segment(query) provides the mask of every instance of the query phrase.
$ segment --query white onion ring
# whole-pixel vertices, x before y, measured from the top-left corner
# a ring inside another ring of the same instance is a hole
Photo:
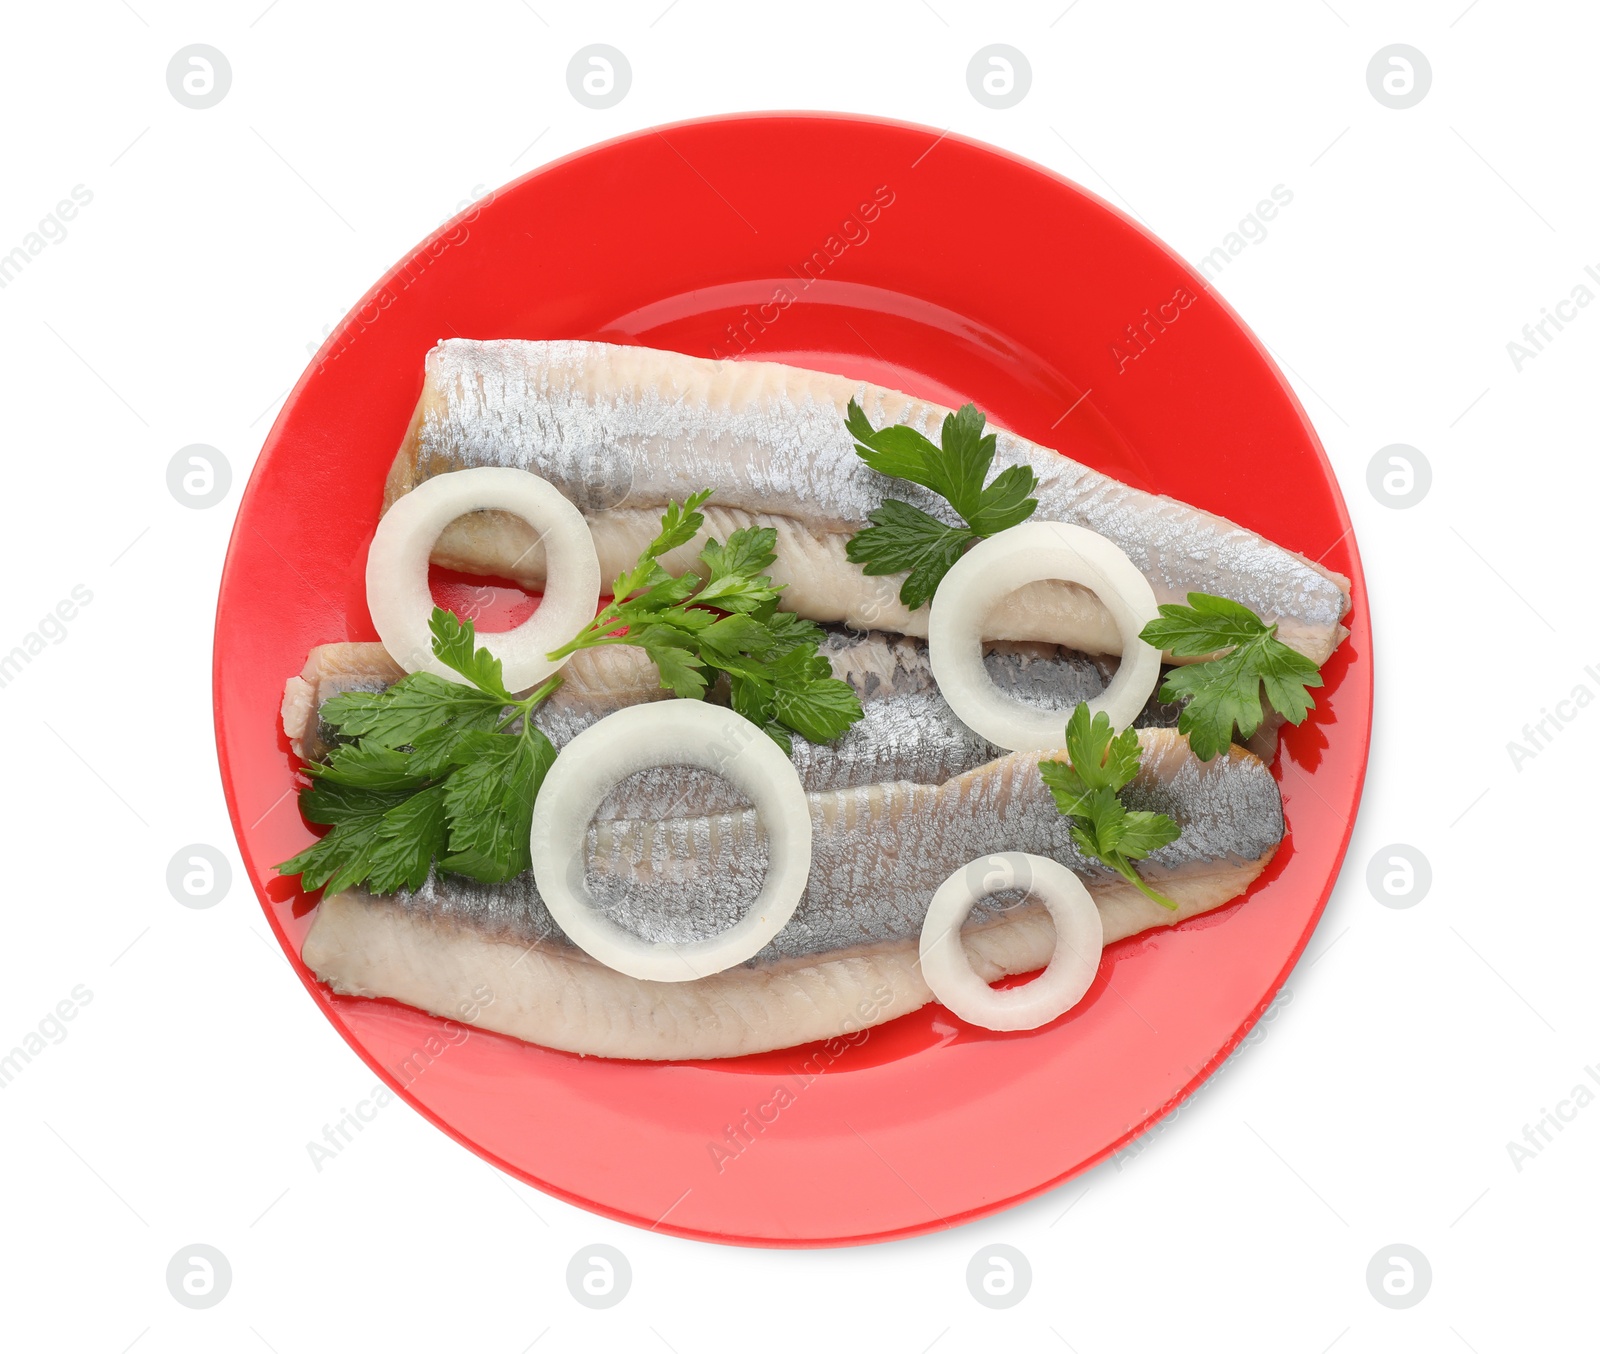
[[[929,622],[929,660],[942,695],[959,718],[980,736],[1011,751],[1059,748],[1064,740],[1065,713],[1034,708],[998,691],[983,664],[982,627],[996,601],[1026,584],[1043,579],[1073,581],[1093,591],[1111,614],[1123,639],[1120,667],[1104,693],[1088,702],[1091,714],[1105,710],[1117,732],[1129,725],[1146,703],[1159,677],[1161,652],[1138,637],[1142,628],[1159,614],[1149,581],[1113,542],[1080,526],[1054,522],[1027,522],[979,542],[946,573],[932,600]]]
[[[596,615],[601,575],[590,529],[581,512],[547,480],[516,468],[482,467],[445,473],[430,478],[396,501],[382,517],[367,557],[366,586],[369,613],[387,652],[406,672],[427,672],[460,684],[467,680],[436,660],[428,623],[434,606],[428,583],[428,563],[433,546],[445,526],[466,513],[489,509],[507,512],[525,520],[538,533],[547,553],[547,584],[541,603],[529,619],[509,632],[478,634],[477,642],[501,660],[505,685],[511,693],[529,689],[559,669],[567,659],[552,662],[544,656],[566,642]]]
[[[950,876],[936,891],[923,926],[919,947],[923,976],[937,1000],[970,1025],[1001,1031],[1033,1029],[1050,1022],[1075,1005],[1094,983],[1103,947],[1103,927],[1100,912],[1080,879],[1068,868],[1048,858],[1017,851],[978,858]],[[1006,888],[1024,888],[1045,905],[1056,927],[1056,945],[1047,968],[1039,977],[1019,988],[993,990],[974,972],[960,939],[961,926],[978,899]]]
[[[535,803],[530,840],[532,865],[539,894],[566,935],[593,958],[628,976],[663,982],[687,981],[717,973],[754,956],[789,921],[805,887],[811,861],[812,827],[808,802],[794,764],[760,728],[730,710],[689,698],[627,706],[590,726],[565,746],[544,780]],[[615,785],[631,773],[661,765],[692,765],[725,777],[749,796],[767,833],[770,863],[761,889],[745,915],[724,932],[704,940],[679,944],[649,941],[615,924],[594,906],[585,886],[587,829],[600,804]]]

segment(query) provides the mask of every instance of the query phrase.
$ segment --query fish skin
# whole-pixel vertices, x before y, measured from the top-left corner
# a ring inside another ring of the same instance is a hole
[[[716,493],[705,530],[722,538],[740,525],[769,524],[779,531],[774,579],[787,585],[785,605],[815,619],[925,635],[927,611],[908,612],[898,600],[898,578],[869,578],[844,558],[844,544],[888,495],[951,521],[949,505],[926,489],[880,476],[859,459],[842,420],[847,400],[857,397],[874,426],[906,422],[936,440],[945,409],[895,391],[774,363],[712,361],[649,349],[584,341],[443,340],[428,356],[423,392],[386,484],[385,507],[430,476],[474,465],[517,465],[551,481],[586,513],[607,578],[625,570],[655,533],[664,503],[709,486]],[[1040,478],[1038,519],[1077,522],[1115,541],[1149,579],[1159,602],[1182,602],[1191,590],[1232,597],[1279,627],[1279,638],[1322,664],[1345,635],[1340,621],[1350,605],[1348,580],[1213,514],[1137,490],[1006,432],[998,432],[994,469],[1029,464]],[[990,617],[991,638],[1066,642],[1091,653],[1120,653],[1120,639],[1103,605],[1075,585],[1041,581],[1017,592]],[[461,519],[440,536],[434,559],[464,571],[501,574],[535,586],[543,577],[543,554],[530,527],[504,514],[486,512]],[[700,547],[697,542],[667,558],[668,568],[682,568]]]
[[[1063,754],[1010,753],[934,786],[898,780],[806,793],[812,822],[812,854],[808,881],[790,921],[750,963],[754,966],[918,936],[932,895],[945,878],[965,865],[1011,850],[1055,858],[1079,875],[1092,894],[1125,886],[1106,866],[1082,856],[1036,769],[1041,758]],[[655,942],[702,939],[731,927],[759,890],[767,865],[765,839],[753,808],[720,813],[670,812],[661,818],[596,820],[588,830],[589,889],[598,907],[619,925]],[[1183,827],[1183,836],[1141,861],[1140,872],[1159,892],[1192,876],[1267,863],[1283,837],[1282,803],[1276,784],[1259,760],[1238,748],[1210,763],[1200,763],[1173,729],[1141,730],[1141,770],[1122,795],[1129,807],[1166,813]],[[518,943],[569,944],[541,899],[530,872],[494,885],[437,872],[416,892],[394,895],[395,905],[407,912],[465,926],[489,938]],[[1019,900],[1009,889],[989,896],[973,910],[977,919],[997,915]],[[1150,925],[1165,921],[1165,911],[1150,902]]]
[[[1036,768],[1044,753],[1011,753],[935,786],[898,781],[808,793],[814,828],[809,881],[791,920],[750,964],[813,955],[920,935],[930,898],[947,877],[967,864],[1014,850],[1045,856],[1072,868],[1092,891],[1120,882],[1110,869],[1081,853]],[[597,904],[614,922],[652,941],[682,942],[710,938],[735,924],[759,889],[767,866],[766,841],[754,809],[735,813],[597,822],[590,829],[591,889]],[[1267,770],[1248,754],[1201,764],[1172,730],[1144,731],[1142,773],[1121,795],[1128,807],[1164,813],[1178,821],[1184,835],[1141,862],[1140,871],[1156,890],[1188,873],[1270,858],[1283,834],[1281,797]],[[1006,889],[977,904],[973,916],[991,917],[1020,901],[1021,893]]]
[[[347,691],[373,692],[387,688],[407,674],[377,642],[337,642],[313,647],[300,674],[288,679],[280,713],[293,752],[306,761],[318,760],[329,752],[333,732],[319,718],[321,707],[334,696]],[[623,645],[580,651],[561,669],[562,684],[541,709],[541,716],[575,724],[572,734],[600,715],[633,704],[670,697],[671,692],[661,689],[654,667],[643,652]]]
[[[862,700],[863,717],[837,740],[820,746],[795,737],[792,756],[805,789],[837,789],[896,779],[934,785],[1001,756],[1006,751],[973,732],[954,715],[937,688],[924,642],[911,638],[831,629],[819,649]],[[563,670],[564,682],[535,718],[557,749],[605,715],[629,705],[668,697],[648,656],[629,646],[610,646],[578,652]],[[284,725],[296,754],[313,761],[327,753],[334,733],[317,718],[322,704],[343,690],[380,691],[404,674],[379,644],[334,644],[314,648],[301,674],[288,680],[283,707]],[[1115,663],[1045,645],[1003,643],[990,646],[984,660],[992,681],[1029,703],[1061,711],[1063,724],[1076,703],[1099,695],[1114,673]],[[727,782],[697,768],[638,773],[600,805],[599,818],[650,816],[675,803],[706,813],[748,807],[748,800]],[[1175,727],[1180,708],[1152,697],[1135,721],[1137,727]],[[1269,763],[1276,746],[1276,723],[1259,732],[1249,747]]]

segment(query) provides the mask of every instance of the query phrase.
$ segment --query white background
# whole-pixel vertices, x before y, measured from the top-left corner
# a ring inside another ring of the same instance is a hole
[[[0,47],[0,254],[23,242],[77,184],[94,198],[0,293],[0,351],[8,424],[1,651],[81,583],[94,600],[0,695],[7,759],[7,920],[0,948],[0,1051],[21,1040],[80,983],[93,998],[0,1093],[0,1328],[6,1348],[103,1351],[403,1349],[938,1350],[1521,1351],[1591,1343],[1600,1107],[1585,1108],[1519,1170],[1506,1146],[1600,1064],[1592,846],[1598,710],[1589,709],[1518,770],[1506,744],[1600,665],[1593,615],[1594,374],[1600,307],[1584,311],[1518,371],[1506,345],[1600,266],[1593,7],[1489,0],[1278,0],[1253,4],[806,3],[780,6],[484,0],[429,6],[91,0],[7,7]],[[319,1174],[305,1146],[373,1083],[293,979],[238,868],[215,769],[208,684],[214,590],[239,493],[280,402],[325,331],[391,263],[472,197],[548,160],[620,132],[699,114],[784,106],[868,111],[953,129],[1032,157],[1122,204],[1196,263],[1280,183],[1294,199],[1217,285],[1279,356],[1322,435],[1347,493],[1370,579],[1379,689],[1371,774],[1347,869],[1284,1001],[1239,1056],[1140,1149],[1012,1212],[942,1235],[855,1251],[784,1253],[709,1247],[604,1222],[507,1180],[397,1103]],[[232,892],[210,911],[178,907],[164,884],[168,860],[189,842],[213,843],[236,861]],[[233,490],[209,511],[181,507],[165,486],[168,459],[193,441],[220,447],[233,467]],[[603,1240],[630,1258],[633,1290],[609,1312],[575,1303],[563,1278],[574,1251]],[[1003,1241],[1030,1258],[1033,1291],[1007,1312],[974,1302],[963,1276],[976,1250]],[[201,1241],[229,1257],[232,1291],[210,1311],[179,1306],[163,1279],[169,1256]],[[1432,492],[1408,511],[1382,506],[1366,488],[1371,457],[1397,441],[1420,449],[1433,467]],[[616,108],[595,112],[568,93],[567,60],[592,41],[626,53],[633,86]],[[166,88],[168,58],[197,41],[227,54],[233,85],[213,109],[183,108]],[[994,41],[1026,53],[1033,87],[1013,109],[987,109],[968,92],[967,61]],[[1392,1311],[1368,1293],[1367,1262],[1392,1242],[1420,1248],[1434,1275],[1421,1305]],[[1425,52],[1434,78],[1422,103],[1397,112],[1368,92],[1368,59],[1396,41]],[[1390,842],[1413,845],[1432,863],[1432,891],[1408,910],[1378,905],[1366,863]]]

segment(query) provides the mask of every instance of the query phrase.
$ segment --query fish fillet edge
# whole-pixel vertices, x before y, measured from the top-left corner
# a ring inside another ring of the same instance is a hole
[[[564,946],[493,940],[453,924],[430,921],[354,890],[323,899],[304,945],[302,960],[339,995],[392,998],[446,1018],[565,1052],[633,1060],[693,1060],[732,1057],[803,1045],[873,1027],[918,1009],[934,999],[921,974],[915,938],[749,968],[737,967],[692,983],[664,984],[632,979]],[[1107,943],[1216,909],[1242,894],[1270,863],[1277,846],[1257,858],[1159,884],[1180,908],[1169,914],[1128,886],[1116,882],[1095,889]],[[1043,908],[1029,903],[962,935],[973,968],[987,981],[1043,968],[1054,946],[1054,928]]]

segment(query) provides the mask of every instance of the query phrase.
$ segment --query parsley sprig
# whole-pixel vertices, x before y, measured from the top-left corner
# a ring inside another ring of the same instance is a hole
[[[996,435],[984,433],[985,417],[971,402],[944,419],[938,447],[910,425],[894,425],[875,430],[855,399],[850,400],[845,424],[857,443],[857,455],[878,472],[928,488],[946,500],[966,525],[955,527],[906,502],[891,498],[868,514],[873,525],[855,534],[847,544],[846,557],[872,576],[907,572],[899,596],[911,611],[926,604],[945,575],[971,543],[1022,523],[1036,510],[1037,475],[1027,466],[1009,466],[985,486],[995,453]]]
[[[299,793],[304,818],[333,829],[310,847],[277,867],[283,875],[299,875],[302,888],[336,893],[363,883],[377,894],[421,887],[435,859],[441,869],[490,883],[506,881],[529,867],[529,836],[534,798],[557,753],[531,720],[532,711],[561,685],[556,676],[522,698],[505,690],[500,661],[475,643],[474,625],[436,607],[430,619],[433,654],[470,683],[466,686],[429,673],[413,673],[381,692],[343,692],[324,703],[320,715],[340,736],[326,761],[304,767],[313,782]]]
[[[436,606],[430,620],[433,654],[467,683],[415,672],[380,692],[341,692],[318,712],[339,738],[326,761],[304,767],[312,783],[299,793],[303,817],[332,831],[278,868],[283,875],[299,875],[302,888],[334,893],[363,884],[376,893],[419,888],[432,867],[491,883],[506,881],[529,868],[529,837],[534,801],[557,752],[533,721],[533,711],[561,685],[558,675],[520,698],[505,688],[500,660],[477,644],[473,625]],[[774,528],[742,528],[722,544],[710,539],[698,555],[698,567],[675,577],[659,564],[660,557],[692,540],[702,528],[709,489],[668,507],[659,533],[628,572],[616,579],[612,601],[551,659],[601,645],[628,644],[643,648],[658,668],[662,685],[680,697],[704,698],[717,674],[727,674],[731,706],[791,751],[791,731],[817,743],[832,740],[863,715],[858,697],[817,651],[824,632],[815,623],[776,609],[782,590],[764,571],[776,561]]]
[[[1133,863],[1179,838],[1182,829],[1171,817],[1155,812],[1126,809],[1118,793],[1134,779],[1140,767],[1140,745],[1137,733],[1131,726],[1113,737],[1110,719],[1102,710],[1091,717],[1087,703],[1078,703],[1066,725],[1066,745],[1069,761],[1045,760],[1039,763],[1040,776],[1051,792],[1059,812],[1072,819],[1071,836],[1081,851],[1108,866],[1149,898],[1172,911],[1178,906],[1150,887],[1139,875]]]
[[[879,472],[923,486],[944,498],[965,523],[954,527],[903,501],[889,498],[868,515],[872,524],[847,542],[846,557],[872,576],[906,572],[899,596],[914,611],[929,601],[943,577],[973,542],[1022,523],[1036,510],[1037,477],[1029,466],[1010,466],[985,485],[995,452],[996,435],[984,434],[985,418],[971,402],[943,420],[939,447],[908,424],[874,430],[858,402],[850,400],[845,421],[862,460]],[[1185,702],[1178,723],[1198,758],[1209,762],[1231,745],[1235,729],[1246,740],[1261,726],[1266,704],[1294,725],[1302,722],[1314,703],[1307,689],[1323,685],[1316,663],[1277,639],[1277,630],[1239,602],[1211,594],[1189,593],[1188,606],[1161,604],[1159,618],[1146,624],[1140,638],[1176,657],[1208,660],[1170,669],[1159,694],[1165,703]]]
[[[1277,625],[1267,626],[1253,611],[1234,600],[1202,593],[1189,593],[1188,606],[1161,604],[1159,618],[1148,623],[1140,634],[1142,639],[1179,657],[1194,658],[1216,655],[1205,661],[1170,669],[1159,695],[1164,702],[1186,701],[1177,724],[1198,757],[1207,762],[1228,749],[1236,727],[1242,740],[1256,732],[1264,716],[1263,700],[1292,724],[1300,724],[1315,703],[1307,690],[1324,684],[1316,663],[1276,638]]]
[[[788,752],[793,732],[819,744],[836,738],[863,715],[859,700],[849,684],[833,676],[831,666],[817,651],[824,632],[815,623],[776,609],[782,590],[765,572],[775,562],[776,529],[766,527],[735,530],[724,545],[709,539],[691,569],[676,578],[660,564],[660,557],[692,540],[705,523],[700,508],[712,492],[707,489],[667,508],[659,532],[632,569],[615,580],[612,599],[571,641],[549,655],[553,660],[586,648],[623,643],[643,648],[658,668],[662,685],[680,697],[703,698],[719,673],[727,676],[731,708],[763,729]]]

